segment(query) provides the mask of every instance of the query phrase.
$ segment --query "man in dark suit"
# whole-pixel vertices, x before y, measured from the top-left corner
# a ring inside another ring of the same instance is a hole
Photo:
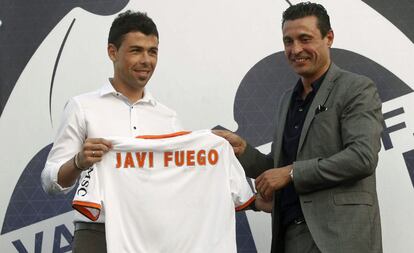
[[[232,145],[248,176],[256,179],[256,188],[264,199],[273,199],[273,227],[272,252],[316,252],[355,253],[382,252],[380,217],[376,189],[375,169],[377,165],[382,125],[381,101],[375,85],[370,79],[341,69],[330,61],[330,48],[334,39],[334,34],[331,28],[328,14],[322,5],[307,2],[291,6],[283,14],[282,30],[285,54],[291,67],[300,77],[296,85],[284,94],[276,116],[277,122],[270,155],[264,155],[248,144],[240,137],[228,131],[216,131],[217,134],[227,139]]]

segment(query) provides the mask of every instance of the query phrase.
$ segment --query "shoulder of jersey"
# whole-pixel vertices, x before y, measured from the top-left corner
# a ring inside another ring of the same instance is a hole
[[[220,143],[229,143],[225,139],[215,134],[209,129],[203,129],[205,130],[200,130],[192,132],[195,134],[205,135],[208,136],[209,139],[214,140]]]

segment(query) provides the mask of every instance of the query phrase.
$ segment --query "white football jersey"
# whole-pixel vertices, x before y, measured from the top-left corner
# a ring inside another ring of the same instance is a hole
[[[99,216],[100,209],[105,206],[106,237],[108,252],[153,253],[227,253],[236,252],[235,210],[242,209],[254,201],[254,195],[246,179],[243,169],[236,158],[232,148],[226,140],[213,134],[209,129],[189,133],[185,132],[161,136],[143,136],[139,138],[106,138],[113,143],[113,149],[103,156],[103,160],[90,168],[80,182],[73,203],[74,208],[92,220],[96,220]]]

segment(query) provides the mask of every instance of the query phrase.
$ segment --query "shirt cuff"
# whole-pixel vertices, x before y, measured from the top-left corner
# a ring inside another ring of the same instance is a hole
[[[76,184],[73,185],[68,187],[62,187],[62,186],[58,184],[58,180],[57,178],[59,170],[62,165],[57,164],[53,166],[51,164],[47,165],[46,165],[44,170],[41,175],[42,179],[42,184],[43,188],[47,193],[52,194],[56,194],[61,193],[66,194],[72,190]]]

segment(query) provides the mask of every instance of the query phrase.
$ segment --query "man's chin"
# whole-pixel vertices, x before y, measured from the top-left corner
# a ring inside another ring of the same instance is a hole
[[[293,69],[295,73],[301,76],[305,76],[309,75],[309,69],[304,66],[299,66],[301,67],[295,66],[293,66]]]
[[[138,86],[142,86],[142,87],[146,85],[148,83],[149,79],[150,78],[137,78],[136,77],[135,82]]]

